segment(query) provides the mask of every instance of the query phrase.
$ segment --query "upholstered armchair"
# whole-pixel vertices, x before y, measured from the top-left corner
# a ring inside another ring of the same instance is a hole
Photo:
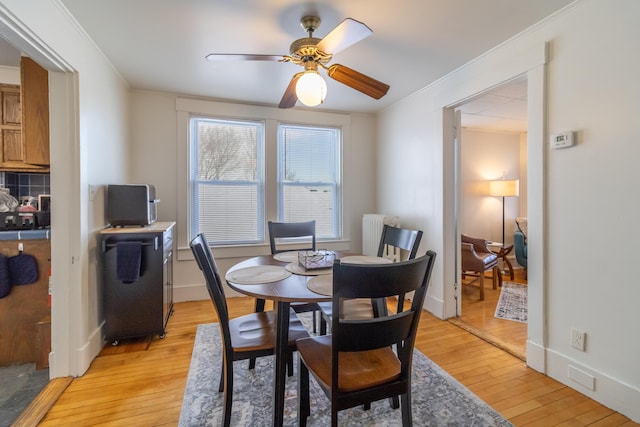
[[[527,218],[520,218],[516,218],[516,229],[514,233],[514,247],[516,260],[518,264],[524,268],[525,279],[527,279],[527,234],[528,230],[527,223]]]
[[[462,272],[463,278],[471,272],[478,277],[480,292],[480,300],[484,300],[484,280],[485,272],[492,271],[493,289],[496,289],[498,284],[502,286],[502,278],[498,266],[498,260],[497,255],[489,250],[486,240],[462,235],[461,238],[461,255]]]

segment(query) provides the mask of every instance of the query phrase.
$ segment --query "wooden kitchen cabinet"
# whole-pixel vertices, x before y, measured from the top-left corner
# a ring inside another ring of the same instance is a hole
[[[21,86],[11,85],[0,85],[1,104],[0,143],[0,171],[35,172],[49,172],[49,105],[48,72],[28,57],[23,57],[21,61]]]

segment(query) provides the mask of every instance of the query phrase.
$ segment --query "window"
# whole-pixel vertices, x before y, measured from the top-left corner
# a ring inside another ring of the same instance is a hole
[[[264,241],[264,187],[263,183],[264,145],[264,126],[263,122],[222,120],[192,117],[190,121],[191,155],[190,181],[191,185],[190,235],[194,236],[200,232],[204,233],[210,243],[219,245],[230,244],[255,243]]]
[[[336,128],[286,125],[280,124],[278,135],[278,221],[293,222],[316,220],[316,233],[318,238],[340,238],[340,189],[339,185],[340,157],[340,130]]]

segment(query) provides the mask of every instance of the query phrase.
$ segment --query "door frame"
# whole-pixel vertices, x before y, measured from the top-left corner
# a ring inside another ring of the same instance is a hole
[[[79,199],[81,167],[79,128],[79,89],[78,74],[68,62],[12,15],[4,6],[0,5],[0,33],[6,41],[49,71],[50,121],[50,182],[56,201],[51,207],[51,272],[50,285],[53,291],[51,307],[51,352],[49,356],[49,378],[80,375],[79,350],[82,346],[80,331],[86,323],[82,314],[83,306],[81,289],[82,271],[80,256],[82,244],[81,233],[81,204]]]
[[[512,80],[526,76],[528,88],[527,115],[528,126],[527,141],[527,209],[529,234],[534,237],[529,240],[528,255],[528,337],[526,345],[527,365],[541,372],[546,372],[546,349],[548,342],[548,335],[545,325],[545,302],[546,278],[544,274],[546,238],[544,219],[546,178],[544,174],[546,146],[546,67],[549,47],[545,44],[522,54],[518,61],[511,61],[510,67],[489,66],[494,75],[494,79],[483,84],[477,84],[472,79],[457,91],[457,98],[443,107],[443,179],[445,196],[448,188],[452,197],[443,197],[444,213],[450,212],[453,221],[444,221],[444,250],[451,261],[444,264],[444,301],[445,317],[453,317],[459,312],[461,299],[461,279],[459,253],[460,245],[458,217],[460,189],[457,185],[459,181],[456,151],[455,108],[482,94]]]

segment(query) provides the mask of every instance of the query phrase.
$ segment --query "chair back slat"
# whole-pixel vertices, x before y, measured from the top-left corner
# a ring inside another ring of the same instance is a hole
[[[355,321],[343,320],[334,338],[338,344],[340,351],[348,352],[363,351],[379,348],[391,345],[404,340],[410,335],[414,313],[411,311],[405,311],[399,314],[385,318],[374,318],[361,321]],[[371,334],[371,330],[375,328],[377,334]]]
[[[275,222],[269,221],[268,225],[271,253],[274,254],[286,251],[288,249],[279,249],[277,245],[280,239],[287,238],[295,238],[310,237],[311,239],[309,247],[298,249],[296,250],[316,250],[316,224],[315,219],[311,221],[303,222]]]

